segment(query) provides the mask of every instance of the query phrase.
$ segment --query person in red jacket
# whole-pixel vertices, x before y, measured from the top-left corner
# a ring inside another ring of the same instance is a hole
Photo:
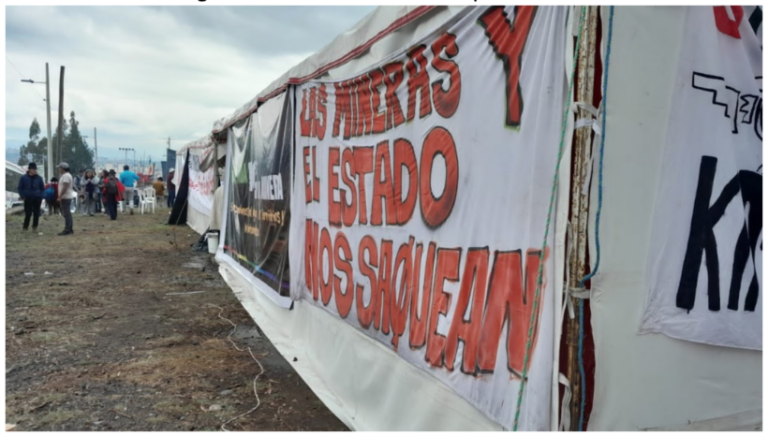
[[[116,176],[116,172],[114,170],[110,170],[107,178],[104,182],[103,195],[105,200],[107,211],[112,221],[117,219],[117,204],[123,199],[125,187]]]

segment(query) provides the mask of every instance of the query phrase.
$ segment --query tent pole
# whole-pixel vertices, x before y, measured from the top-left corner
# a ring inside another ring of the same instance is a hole
[[[573,246],[569,263],[569,283],[575,288],[585,274],[585,261],[587,245],[588,195],[584,189],[588,173],[591,169],[589,165],[591,155],[592,129],[580,128],[574,133],[573,166],[571,189],[571,224],[573,229],[574,240],[568,242]],[[582,32],[577,65],[578,71],[577,82],[576,101],[593,104],[594,64],[596,51],[597,7],[587,7],[587,14]],[[582,327],[577,318],[567,320],[566,327],[567,359],[567,376],[572,386],[572,398],[570,406],[571,416],[571,431],[579,431],[579,415],[581,407],[581,394],[585,381],[581,380],[577,351],[579,334]],[[579,108],[577,119],[590,118],[590,113],[582,108]],[[579,300],[568,295],[574,307],[578,307]]]
[[[219,184],[219,179],[218,162],[219,158],[218,153],[218,140],[216,135],[211,135],[211,139],[213,143],[214,151],[213,149],[214,155],[213,167],[214,169],[214,181],[213,188],[214,192],[218,188]]]

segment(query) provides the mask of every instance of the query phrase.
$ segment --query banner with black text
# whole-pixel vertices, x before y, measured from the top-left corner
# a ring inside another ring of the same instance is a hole
[[[674,338],[715,345],[762,350],[762,42],[754,35],[759,23],[747,16],[742,6],[688,7],[670,120],[654,218],[651,256],[648,260],[651,273],[651,287],[640,332],[662,333]]]

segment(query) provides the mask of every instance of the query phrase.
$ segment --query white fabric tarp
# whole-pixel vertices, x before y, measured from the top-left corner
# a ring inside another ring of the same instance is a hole
[[[357,430],[502,430],[501,426],[495,423],[440,381],[404,360],[379,343],[322,310],[303,301],[296,301],[292,310],[282,309],[268,297],[268,289],[258,290],[264,284],[245,271],[222,259],[222,237],[217,255],[222,274],[250,314],[276,346],[327,406],[351,428]],[[315,55],[286,74],[259,95],[264,96],[274,92],[291,77],[311,76],[332,79],[346,76],[361,71],[382,60],[403,47],[412,45],[464,8],[460,7],[430,7],[428,11],[416,11],[404,25],[395,22],[419,8],[389,8],[384,6]],[[231,123],[255,108],[256,98],[229,118],[216,123],[219,128]],[[317,75],[309,74],[324,65],[333,65]],[[510,416],[514,416],[514,404],[507,406]],[[550,315],[547,324],[555,324]],[[355,52],[354,56],[346,58],[346,54]]]
[[[187,208],[187,224],[191,228],[197,233],[201,235],[209,228],[211,217],[200,212],[193,208]]]
[[[280,308],[264,293],[254,289],[253,285],[227,263],[220,263],[220,272],[243,306],[279,351],[326,406],[350,429],[361,431],[389,430],[394,431],[414,430],[435,431],[501,431],[501,427],[487,418],[478,410],[433,378],[338,319],[304,301],[295,301],[293,311]]]
[[[209,135],[196,141],[191,142],[177,151],[175,178],[177,193],[179,188],[178,184],[181,181],[188,151],[190,159],[188,177],[189,188],[187,200],[187,224],[200,235],[208,229],[213,212],[214,178],[215,165],[209,164],[213,161],[212,156],[215,146]],[[201,166],[207,167],[201,172]]]
[[[762,408],[762,356],[760,352],[711,346],[676,340],[660,334],[637,335],[650,284],[648,263],[654,209],[658,195],[664,146],[670,124],[677,121],[671,118],[672,99],[675,89],[681,45],[686,22],[686,9],[681,7],[615,7],[608,88],[602,212],[600,230],[601,263],[598,274],[592,280],[591,302],[596,364],[593,411],[589,423],[589,430],[634,430],[688,424]],[[595,253],[594,228],[598,184],[593,182],[591,196],[590,253]],[[603,8],[603,24],[608,24],[607,8]],[[602,34],[605,41],[608,32],[605,26]]]
[[[518,429],[548,430],[553,331],[552,256],[547,250],[539,302],[533,301],[562,122],[566,7],[471,7],[416,43],[417,49],[396,53],[358,75],[339,81],[311,81],[297,88],[297,137],[291,217],[291,289],[294,296],[312,301],[386,346],[402,358],[436,377],[506,428],[512,429],[533,308],[537,306],[526,390]],[[548,246],[552,248],[554,231],[549,232]],[[504,59],[517,59],[511,66]]]
[[[758,350],[762,349],[762,219],[762,55],[761,45],[747,20],[725,34],[715,24],[718,13],[727,22],[727,9],[722,6],[716,8],[700,7],[688,8],[677,75],[670,116],[662,162],[652,235],[652,248],[649,253],[651,285],[641,331],[666,334],[670,337],[708,344]],[[738,17],[744,11],[738,6],[735,12]]]

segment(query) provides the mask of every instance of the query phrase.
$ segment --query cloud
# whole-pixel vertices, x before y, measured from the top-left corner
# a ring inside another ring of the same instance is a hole
[[[121,156],[117,147],[134,147],[140,153],[160,155],[165,145],[163,138],[172,137],[174,147],[209,133],[214,121],[242,106],[283,73],[328,43],[372,11],[374,7],[287,7],[265,6],[236,7],[38,7],[8,6],[6,13],[6,148],[16,148],[25,141],[30,121],[36,117],[45,133],[45,86],[20,83],[21,77],[44,81],[44,64],[50,62],[52,129],[56,128],[60,64],[65,66],[64,118],[74,111],[84,134],[92,135],[93,127],[98,127],[99,156]]]

